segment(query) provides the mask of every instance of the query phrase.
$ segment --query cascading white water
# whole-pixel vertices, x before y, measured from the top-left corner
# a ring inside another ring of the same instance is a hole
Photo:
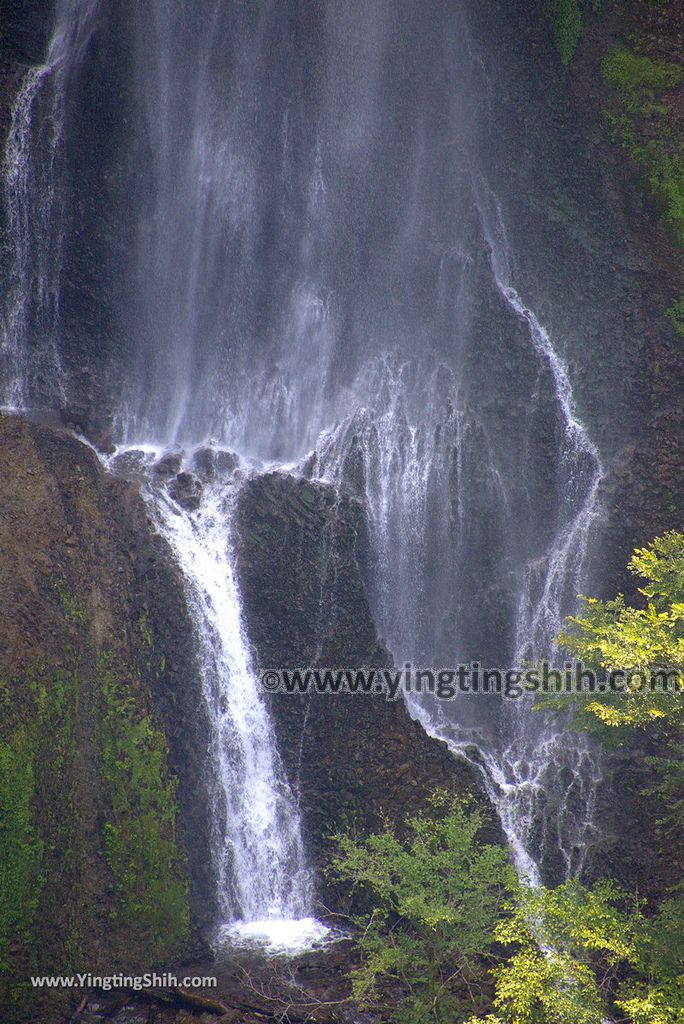
[[[465,496],[461,490],[467,444],[475,429],[452,373],[440,365],[416,396],[416,368],[385,358],[363,369],[355,395],[363,408],[320,438],[308,470],[338,484],[351,484],[363,493],[376,554],[373,588],[379,622],[398,662],[421,657],[417,644],[429,585],[445,597],[450,586],[438,569],[425,581],[426,544],[444,545],[454,562],[463,556]],[[567,877],[580,874],[596,831],[594,811],[601,771],[599,750],[586,737],[565,730],[564,720],[533,713],[531,698],[508,701],[492,729],[488,711],[465,701],[449,715],[432,698],[411,696],[408,707],[429,733],[439,738],[481,771],[487,791],[498,812],[520,875],[540,885],[542,860],[555,858],[555,874]],[[525,305],[513,284],[501,204],[481,182],[475,195],[496,288],[513,315],[525,324],[534,354],[551,385],[560,423],[554,527],[545,550],[518,566],[511,667],[520,667],[531,658],[553,658],[555,640],[585,583],[590,543],[602,515],[599,492],[603,471],[600,455],[577,413],[568,368],[535,313]],[[483,424],[479,424],[479,458],[486,466],[487,493],[507,510],[507,489]],[[442,520],[430,514],[431,492],[449,493],[449,482],[456,483],[453,506],[442,507]],[[447,410],[431,420],[416,409],[440,410],[440,402]],[[450,535],[444,531],[444,520],[449,513],[456,526]],[[433,615],[430,624],[439,647],[439,623]]]
[[[199,665],[211,732],[208,754],[212,845],[219,912],[217,941],[253,941],[272,949],[298,950],[322,939],[328,931],[312,917],[312,882],[305,859],[297,807],[278,758],[271,723],[252,666],[242,618],[231,547],[231,513],[236,484],[233,480],[205,488],[201,508],[192,513],[174,502],[161,484],[141,486],[154,524],[169,543],[184,577],[189,611],[195,630]],[[63,157],[65,111],[70,80],[88,48],[98,14],[99,0],[58,0],[54,15],[54,28],[45,62],[27,71],[15,101],[3,159],[4,196],[14,253],[12,289],[2,310],[0,356],[3,407],[20,410],[45,404],[64,405],[70,385],[60,359],[60,297],[65,226]],[[174,75],[162,42],[158,93],[150,92],[151,124],[158,124],[157,140],[172,128],[160,112],[172,118],[175,112],[164,95]],[[155,441],[174,441],[181,413],[171,411],[171,416],[157,417],[158,430],[144,425]],[[181,347],[192,334],[194,293],[183,292],[187,300],[174,336]],[[158,278],[167,277],[175,256],[162,229],[164,245],[156,245]],[[143,440],[134,447],[149,467],[161,453]],[[122,435],[140,440],[135,421],[121,409]],[[163,161],[170,153],[161,146],[159,179],[174,187]],[[196,204],[191,211],[198,233],[206,229]],[[178,388],[173,408],[180,411],[188,401]],[[202,170],[196,162],[190,169],[194,186]],[[104,463],[114,468],[125,447]],[[175,353],[184,376],[180,346]],[[198,235],[196,250],[207,241]]]
[[[153,524],[170,545],[185,580],[188,607],[193,622],[202,687],[211,730],[208,748],[211,839],[220,915],[216,941],[255,940],[273,949],[295,950],[323,938],[328,930],[312,917],[312,881],[306,863],[296,803],[279,760],[269,716],[252,663],[244,627],[234,566],[231,532],[232,511],[243,474],[206,484],[199,509],[189,510],[176,503],[152,470],[142,488]],[[150,468],[163,453],[150,447],[133,449]],[[107,462],[116,472],[117,462],[132,450],[121,448]]]
[[[8,296],[0,312],[0,407],[15,409],[65,399],[68,386],[61,364],[59,315],[64,224],[64,195],[61,163],[66,96],[70,75],[81,59],[89,43],[98,0],[59,0],[55,12],[55,26],[44,63],[28,69],[15,99],[3,156],[3,185],[13,256]]]
[[[120,334],[106,339],[123,383],[109,398],[116,439],[129,445],[195,443],[208,436],[271,466],[291,466],[354,490],[366,505],[373,550],[369,587],[379,628],[396,658],[436,667],[474,658],[491,664],[548,653],[595,556],[594,533],[600,522],[601,457],[578,413],[568,352],[527,302],[504,227],[506,204],[486,186],[476,139],[486,133],[497,90],[467,32],[465,4],[431,2],[429,19],[411,0],[336,0],[318,5],[266,0],[255,6],[212,0],[148,0],[129,19],[116,2],[62,0],[46,65],[29,71],[14,109],[3,174],[17,277],[2,321],[6,402],[23,407],[47,396],[57,407],[73,382],[60,376],[58,301],[62,282],[63,116],[66,91],[78,110],[77,68],[98,14],[103,48],[121,36],[130,94],[120,113],[125,160],[141,167],[132,195],[115,185],[122,158],[105,166],[122,226],[117,253],[126,253],[125,286],[112,300]],[[212,766],[217,883],[226,918],[307,918],[310,905],[287,888],[291,876],[307,891],[296,807],[280,775],[267,712],[254,689],[230,547],[230,488],[211,485],[196,512],[178,507],[159,487],[148,490],[151,517],[170,542],[184,574],[213,727]],[[522,873],[536,881],[547,854],[564,874],[580,870],[591,832],[599,765],[589,744],[520,704],[499,705],[480,698],[446,708],[413,702],[412,713],[481,769]]]
[[[526,657],[552,654],[563,620],[563,614],[576,597],[586,577],[586,563],[590,539],[602,514],[598,488],[604,476],[601,455],[578,416],[567,365],[533,310],[527,307],[513,285],[508,242],[500,203],[487,186],[480,183],[478,206],[490,255],[492,271],[498,290],[513,313],[527,325],[530,339],[540,359],[548,365],[553,383],[557,405],[562,417],[563,434],[559,454],[561,485],[556,534],[544,556],[529,563],[524,573],[519,599],[516,629],[515,660],[520,665]]]
[[[576,412],[574,395],[567,366],[534,312],[526,306],[513,285],[508,243],[500,202],[484,185],[478,202],[496,286],[513,313],[528,326],[530,339],[540,359],[548,365],[562,422],[562,441],[559,454],[561,476],[560,505],[555,535],[543,557],[530,561],[522,575],[516,622],[515,665],[522,665],[527,658],[552,658],[556,652],[556,638],[585,583],[590,541],[603,513],[598,492],[604,473],[601,456]],[[529,854],[533,829],[540,805],[556,794],[551,816],[557,827],[556,841],[565,878],[580,875],[596,828],[594,817],[597,786],[601,779],[600,752],[585,736],[569,733],[560,728],[542,734],[524,701],[511,710],[512,738],[497,757],[486,751],[483,762],[488,774],[487,787],[497,808],[522,874],[534,884],[542,882],[538,864]],[[543,837],[542,854],[550,839]]]

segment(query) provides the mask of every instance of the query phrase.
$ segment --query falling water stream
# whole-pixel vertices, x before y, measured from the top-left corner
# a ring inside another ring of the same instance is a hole
[[[209,745],[212,842],[221,925],[217,940],[232,939],[257,940],[273,948],[297,949],[324,937],[326,929],[311,917],[312,900],[311,879],[306,866],[297,809],[277,753],[271,724],[251,661],[234,570],[230,524],[238,483],[232,478],[205,487],[200,508],[191,511],[177,504],[162,487],[147,484],[143,489],[154,525],[169,543],[185,580],[188,605],[194,628],[202,684],[211,730]],[[125,449],[114,456],[114,463],[125,454]]]
[[[74,248],[73,225],[82,196],[70,194],[68,169],[80,166],[81,152],[70,140],[64,113],[88,99],[88,70],[124,32],[127,88],[119,125],[122,150],[104,170],[125,241],[124,285],[109,302],[115,326],[97,365],[121,370],[106,398],[118,448],[108,465],[137,451],[151,520],[170,545],[184,578],[210,721],[210,810],[221,932],[293,947],[319,938],[295,798],[284,779],[272,728],[253,673],[232,550],[231,518],[241,474],[229,473],[205,487],[197,508],[176,501],[151,468],[166,451],[184,450],[186,464],[201,443],[239,452],[250,473],[280,465],[350,490],[364,501],[372,545],[367,583],[378,626],[396,660],[439,667],[474,658],[506,666],[554,652],[554,639],[585,583],[598,550],[602,457],[586,426],[572,372],[572,339],[557,338],[526,299],[507,231],[507,196],[494,194],[479,147],[495,90],[469,34],[466,5],[434,0],[428,20],[420,4],[336,0],[318,5],[267,0],[255,6],[227,0],[148,0],[127,17],[125,1],[60,0],[47,61],[27,71],[16,100],[4,159],[4,186],[16,271],[2,317],[3,403],[11,408],[64,407],[78,386],[61,350],[60,292]],[[594,812],[601,767],[596,751],[559,718],[531,713],[528,703],[467,699],[448,706],[426,699],[409,702],[410,713],[480,770],[521,874],[538,885],[550,863],[556,875],[580,874],[596,828]],[[115,190],[123,164],[140,166],[139,183]],[[129,363],[119,365],[123,340]]]
[[[3,161],[3,187],[13,257],[7,295],[0,317],[0,369],[4,407],[22,409],[33,403],[35,394],[50,387],[56,400],[63,400],[67,384],[61,364],[59,315],[64,224],[64,194],[63,133],[66,97],[71,75],[89,44],[98,0],[58,0],[55,12],[55,27],[44,63],[28,69],[14,101]]]

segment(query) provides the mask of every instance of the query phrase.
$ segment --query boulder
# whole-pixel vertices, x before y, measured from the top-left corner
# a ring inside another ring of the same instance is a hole
[[[198,509],[200,505],[203,486],[198,477],[191,473],[187,472],[179,472],[167,485],[168,491],[172,499],[188,511],[194,511]]]
[[[195,452],[192,461],[193,470],[204,480],[209,481],[232,474],[239,464],[239,457],[234,453],[224,448],[205,446]]]

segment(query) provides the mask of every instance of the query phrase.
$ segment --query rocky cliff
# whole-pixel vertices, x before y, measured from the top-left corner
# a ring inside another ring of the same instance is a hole
[[[604,572],[592,582],[606,596],[632,584],[623,571],[632,549],[668,529],[681,528],[684,491],[681,467],[684,456],[684,349],[673,311],[684,286],[681,209],[682,172],[681,145],[684,111],[684,84],[643,95],[626,74],[619,88],[606,73],[605,57],[622,50],[641,58],[680,67],[684,21],[681,4],[625,0],[516,4],[506,0],[468,4],[475,44],[485,56],[487,74],[498,83],[492,108],[492,129],[482,143],[494,185],[510,196],[510,236],[516,253],[518,278],[544,321],[558,338],[574,338],[580,357],[570,366],[582,416],[603,451],[607,472],[603,490],[610,528],[604,538]],[[559,53],[557,32],[570,8],[581,11],[581,31],[566,54]],[[666,146],[672,172],[668,198],[643,154],[660,152]]]
[[[65,431],[4,415],[0,420],[0,589],[5,613],[0,628],[2,671],[0,694],[0,847],[4,883],[0,896],[0,954],[7,1019],[60,1020],[74,993],[38,997],[23,986],[29,974],[145,970],[187,955],[199,942],[213,915],[203,774],[205,720],[182,582],[162,539],[152,532],[136,484],[107,473],[93,450]],[[239,564],[247,623],[259,664],[280,667],[320,664],[349,667],[389,665],[389,656],[376,636],[361,577],[363,518],[359,503],[324,486],[275,473],[247,481],[238,510]],[[330,833],[350,827],[363,831],[418,811],[436,787],[476,793],[476,779],[409,718],[403,705],[375,697],[275,696],[270,699],[285,771],[300,796],[307,847],[319,875],[318,895],[325,906],[335,908],[336,893],[328,891],[322,871],[331,850]]]
[[[384,668],[393,662],[376,633],[361,574],[366,550],[363,506],[353,497],[322,484],[276,473],[252,479],[241,493],[237,516],[238,558],[245,618],[260,669],[323,667],[333,669]],[[421,726],[409,718],[404,701],[389,702],[381,694],[275,694],[269,697],[284,765],[301,804],[305,840],[317,869],[318,893],[324,905],[331,906],[336,897],[326,889],[325,866],[334,848],[329,836],[352,828],[362,833],[381,829],[384,821],[399,822],[419,810],[438,787],[469,795],[484,802],[476,771],[452,757],[445,744],[429,738]],[[501,840],[491,809],[484,808],[494,842]]]
[[[106,475],[93,451],[65,432],[3,416],[0,420],[0,584],[4,613],[0,629],[0,964],[4,1014],[50,1023],[60,1018],[67,996],[44,1008],[19,983],[30,973],[146,967],[187,953],[213,916],[202,780],[203,713],[181,581],[160,538],[153,536],[135,485]],[[615,528],[606,541],[607,563],[616,569],[599,584],[607,594],[628,582],[617,574],[632,546],[682,523],[682,345],[673,323],[665,314],[681,289],[681,253],[637,164],[612,137],[604,113],[613,101],[600,68],[607,46],[635,44],[671,61],[682,51],[679,4],[604,3],[600,11],[586,7],[585,31],[567,68],[555,52],[543,2],[471,4],[473,34],[490,42],[490,70],[504,77],[489,157],[519,197],[512,222],[518,252],[566,252],[566,259],[550,258],[541,283],[532,263],[518,268],[527,290],[553,326],[562,331],[585,331],[586,361],[574,367],[585,411],[612,461],[604,491]],[[353,498],[279,473],[249,481],[238,508],[238,555],[246,618],[259,667],[387,665],[390,657],[375,632],[360,572],[365,560],[363,513]],[[306,842],[316,867],[323,869],[330,852],[329,834],[341,828],[375,829],[385,817],[398,822],[437,786],[476,790],[473,776],[408,718],[404,707],[382,697],[270,697],[284,767],[300,797]],[[97,235],[97,243],[67,254],[65,361],[76,369],[91,354],[92,369],[63,414],[100,439],[108,422],[105,400],[117,383],[98,373],[98,352],[125,351],[126,329],[113,321],[111,287],[128,238],[115,228],[116,196],[141,189],[135,157],[121,167],[117,150],[129,99],[121,82],[120,107],[101,110],[98,83],[116,75],[115,56],[95,46],[90,57],[83,134],[101,142],[78,167],[79,202],[70,210],[78,240]],[[0,132],[5,135],[13,99],[25,68],[43,60],[49,34],[48,4],[0,0]],[[602,807],[604,869],[647,885],[637,835],[620,836],[625,817],[650,834],[656,811],[641,798],[644,777],[633,769],[642,752],[620,755],[622,790]],[[319,899],[329,907],[336,900],[319,871]],[[0,241],[2,276],[12,258],[4,231]],[[124,4],[101,14],[104,19],[127,16]],[[102,181],[100,162],[115,169]],[[606,390],[604,375],[622,385]],[[577,290],[568,293],[568,266]]]
[[[148,528],[143,502],[130,484],[107,476],[93,450],[65,433],[4,416],[0,420],[0,592],[2,596],[0,704],[0,858],[3,883],[0,894],[0,952],[5,1020],[21,1005],[36,1006],[35,996],[21,988],[28,973],[66,973],[149,965],[189,947],[191,913],[197,931],[212,912],[212,899],[206,876],[207,843],[202,811],[202,706],[198,695],[192,638],[179,579],[162,542]]]

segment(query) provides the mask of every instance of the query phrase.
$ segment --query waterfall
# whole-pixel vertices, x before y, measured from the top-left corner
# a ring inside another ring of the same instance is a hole
[[[407,407],[412,381],[408,366],[392,367],[386,363],[366,369],[368,392],[387,406],[381,416],[364,407],[320,438],[314,456],[305,461],[309,471],[339,485],[355,487],[363,496],[376,557],[371,585],[377,617],[398,663],[419,659],[422,652],[416,641],[425,623],[420,620],[432,586],[441,599],[448,593],[450,573],[434,567],[426,580],[427,545],[448,543],[452,560],[469,559],[464,534],[468,506],[465,444],[475,431],[461,402],[457,385],[443,369],[432,377],[421,403],[435,410],[440,382],[453,402],[439,423],[408,419]],[[535,885],[542,884],[544,862],[557,878],[580,876],[598,829],[594,817],[601,768],[600,749],[585,736],[567,730],[567,717],[533,713],[531,697],[506,703],[492,722],[491,697],[461,698],[455,711],[447,713],[433,697],[408,697],[409,710],[424,728],[479,770],[510,845],[519,875]],[[602,512],[598,495],[603,471],[600,456],[576,413],[568,370],[533,311],[527,308],[510,282],[510,271],[499,247],[505,239],[501,211],[497,205],[499,240],[486,232],[495,284],[513,313],[527,325],[536,356],[549,371],[562,424],[561,437],[558,524],[544,553],[518,568],[519,589],[514,604],[513,667],[522,667],[528,658],[554,657],[555,640],[586,581],[586,562]],[[488,462],[483,482],[489,494],[507,510],[507,488],[489,445],[481,445],[477,453]],[[453,534],[435,532],[450,514],[455,525]],[[428,617],[435,634],[434,649],[440,649],[439,618]],[[435,502],[442,516],[430,515]],[[456,495],[447,490],[456,481]]]
[[[313,456],[304,463],[315,476],[356,489],[363,496],[376,557],[371,583],[377,617],[398,663],[426,656],[418,638],[425,626],[425,609],[436,592],[441,603],[449,592],[451,572],[436,564],[428,569],[429,545],[444,546],[465,571],[470,556],[465,520],[478,514],[466,493],[473,478],[506,513],[511,515],[511,483],[497,466],[496,455],[482,423],[474,421],[454,374],[441,365],[423,373],[406,363],[396,366],[388,356],[364,368],[356,392],[359,410],[320,437]],[[487,792],[498,812],[520,876],[541,885],[543,861],[551,865],[555,877],[581,876],[587,854],[598,833],[594,816],[601,771],[600,751],[588,738],[567,730],[567,718],[532,713],[532,698],[507,703],[492,722],[490,709],[475,699],[462,698],[457,711],[449,714],[431,697],[409,697],[409,709],[428,731],[481,771]],[[511,667],[522,667],[528,660],[557,656],[555,640],[587,580],[587,564],[602,517],[599,488],[604,473],[601,457],[577,413],[569,371],[546,330],[515,289],[501,204],[481,180],[474,192],[495,285],[507,308],[525,327],[535,358],[548,383],[559,422],[554,526],[544,550],[516,566],[517,591],[512,605]],[[439,615],[428,615],[433,651],[451,649],[441,643]],[[479,472],[475,476],[467,447],[478,437]]]
[[[66,188],[64,178],[63,155],[65,104],[70,79],[89,44],[98,0],[58,0],[55,11],[55,25],[44,64],[27,69],[13,104],[10,126],[4,149],[2,174],[12,256],[9,291],[0,314],[0,406],[11,409],[64,402],[68,388],[60,357],[60,297]]]
[[[586,564],[590,540],[602,513],[599,497],[599,487],[604,474],[600,453],[578,416],[568,368],[532,309],[528,309],[513,285],[508,242],[500,202],[485,185],[477,198],[496,286],[511,311],[525,323],[538,357],[548,365],[558,408],[562,418],[562,434],[558,458],[561,480],[559,491],[560,505],[556,533],[543,557],[529,564],[524,573],[518,608],[515,659],[520,665],[527,656],[553,653],[555,638],[563,625],[564,614],[574,601],[586,578]]]
[[[587,399],[574,371],[583,354],[581,315],[575,332],[563,331],[529,294],[508,229],[515,197],[492,181],[491,118],[499,86],[468,29],[468,3],[430,0],[428,14],[411,0],[262,0],[258,5],[216,0],[149,0],[130,9],[123,0],[60,0],[46,63],[27,72],[14,106],[4,163],[4,187],[15,273],[2,318],[3,401],[9,406],[62,405],[80,385],[63,366],[60,296],[66,277],[77,288],[83,255],[110,260],[120,278],[107,292],[108,274],[83,285],[75,308],[96,323],[105,304],[112,324],[95,357],[85,346],[76,364],[113,383],[101,389],[119,453],[142,451],[149,517],[168,541],[183,573],[212,728],[209,766],[216,883],[223,924],[275,934],[277,920],[314,927],[296,803],[283,779],[267,710],[255,686],[231,545],[235,478],[206,486],[197,509],[178,504],[149,469],[161,451],[176,445],[188,452],[207,439],[242,454],[252,473],[267,465],[325,479],[356,494],[365,505],[372,547],[367,583],[378,627],[396,659],[439,668],[476,658],[494,668],[553,653],[555,635],[599,562],[603,513],[599,499],[604,461],[584,415]],[[533,880],[579,873],[596,832],[594,813],[602,766],[591,743],[568,730],[566,719],[531,713],[528,703],[465,697],[446,708],[426,699],[409,703],[411,714],[480,770],[522,874]],[[79,124],[79,138],[70,138],[64,112],[92,102],[87,75],[77,74],[96,34],[100,55],[116,47],[126,89],[101,57],[98,83],[118,139],[98,168],[114,209],[109,223],[91,238],[72,237],[65,208],[89,201],[65,175],[63,153],[79,168],[111,123]],[[546,281],[543,252],[536,263],[541,292]]]
[[[231,529],[232,513],[241,482],[241,473],[230,473],[204,486],[199,508],[188,508],[176,501],[153,468],[166,453],[148,446],[133,449],[123,446],[106,462],[113,472],[133,462],[145,481],[142,489],[153,525],[168,542],[184,577],[188,608],[193,623],[202,687],[211,730],[208,747],[210,808],[209,813],[214,871],[220,918],[216,941],[255,940],[273,949],[297,949],[325,936],[327,930],[311,917],[313,899],[310,873],[306,865],[297,807],[278,756],[270,719],[252,663],[244,626],[235,574]]]
[[[113,471],[131,459],[136,463],[152,523],[169,544],[184,578],[188,609],[193,623],[202,687],[211,729],[207,754],[210,827],[218,908],[217,941],[253,941],[275,950],[303,948],[323,938],[328,931],[312,917],[312,888],[301,836],[298,808],[278,757],[271,723],[251,662],[235,575],[231,536],[231,517],[238,484],[232,479],[205,487],[200,509],[190,510],[175,502],[151,469],[164,452],[149,442],[174,442],[181,412],[137,420],[124,402],[118,416],[122,439],[137,443],[120,445],[104,464]],[[65,115],[69,91],[97,24],[98,0],[59,0],[55,12],[55,25],[45,62],[27,71],[15,101],[4,154],[3,179],[10,239],[14,248],[12,289],[3,310],[1,345],[3,406],[18,410],[44,405],[62,408],[72,384],[60,360],[60,291],[63,285],[67,182],[64,175]],[[152,89],[150,103],[162,103],[173,76],[161,44],[157,94]],[[170,270],[171,241],[166,234],[154,251],[161,253],[157,273],[165,279]],[[174,337],[187,342],[192,330],[189,298]],[[159,136],[160,178],[173,188],[166,160],[172,159]],[[164,4],[153,8],[151,30],[162,27]],[[175,380],[173,409],[180,410],[186,398]],[[155,106],[150,121],[162,131],[169,126]],[[194,206],[191,212],[197,231],[202,227],[200,213]]]

